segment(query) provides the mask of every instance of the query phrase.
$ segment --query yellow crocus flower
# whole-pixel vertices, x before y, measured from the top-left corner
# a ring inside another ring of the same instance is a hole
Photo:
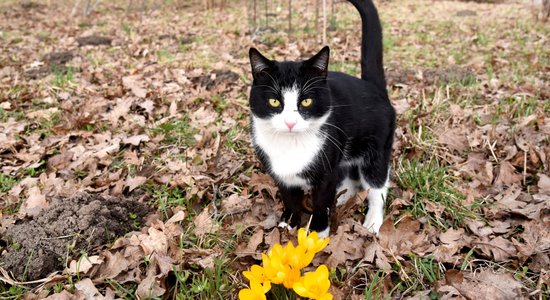
[[[264,268],[258,265],[253,265],[250,271],[243,271],[243,275],[248,279],[251,281],[256,281],[260,283],[263,283],[268,280],[267,276],[266,276]]]
[[[317,232],[312,232],[308,235],[304,228],[300,228],[298,232],[298,244],[303,246],[309,251],[316,253],[320,252],[323,249],[327,246],[329,242],[329,238],[321,239],[319,239]]]
[[[268,255],[262,254],[263,267],[266,275],[267,279],[273,283],[278,284],[282,284],[288,272],[289,274],[289,269],[288,265],[283,264],[280,256],[276,255]]]
[[[314,272],[308,272],[302,277],[300,281],[296,282],[293,286],[293,290],[299,295],[303,297],[307,297],[313,299],[332,300],[333,295],[328,292],[330,285],[328,268],[324,265],[320,265]]]
[[[262,284],[256,281],[251,280],[250,283],[250,288],[248,289],[243,289],[239,291],[238,298],[241,300],[266,300],[266,298],[265,293],[266,293],[271,289],[271,285],[270,282],[266,282]]]
[[[303,245],[299,245],[295,248],[290,242],[285,249],[287,257],[288,263],[291,267],[300,270],[304,268],[310,264],[314,257],[315,253],[312,251],[308,251]]]

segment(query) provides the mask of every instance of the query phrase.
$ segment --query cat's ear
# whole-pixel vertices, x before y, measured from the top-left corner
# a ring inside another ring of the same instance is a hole
[[[322,76],[327,76],[328,72],[328,67],[330,52],[330,48],[327,46],[325,46],[315,55],[311,58],[304,62],[304,66],[315,68],[317,72],[318,70]]]
[[[267,71],[273,66],[273,62],[262,55],[258,50],[254,48],[250,48],[249,52],[249,56],[252,70],[253,78],[257,78],[262,72]]]

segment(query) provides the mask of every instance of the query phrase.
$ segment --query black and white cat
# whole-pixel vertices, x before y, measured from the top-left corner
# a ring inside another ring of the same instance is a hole
[[[360,189],[368,189],[368,211],[363,225],[376,235],[383,222],[384,203],[387,193],[389,177],[389,168],[395,123],[395,112],[388,97],[383,67],[382,31],[377,11],[371,0],[349,0],[358,10],[362,18],[361,79],[342,73],[328,71],[329,47],[325,46],[319,53],[305,61],[287,61],[279,62],[267,59],[258,50],[251,48],[249,54],[252,68],[253,80],[249,102],[252,115],[251,130],[256,153],[268,172],[276,181],[285,207],[282,217],[281,225],[300,226],[304,192],[311,191],[313,210],[310,229],[318,232],[323,237],[328,236],[331,209],[335,201],[341,206]],[[347,190],[336,200],[337,192]]]

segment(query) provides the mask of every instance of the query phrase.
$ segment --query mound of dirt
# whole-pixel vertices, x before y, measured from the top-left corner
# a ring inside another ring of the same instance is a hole
[[[90,35],[92,36],[77,37],[76,40],[79,46],[85,46],[89,45],[93,46],[104,45],[111,45],[112,41],[112,38],[102,36],[94,35]]]
[[[232,82],[239,80],[239,75],[233,71],[227,70],[214,70],[211,74],[195,77],[190,79],[195,83],[203,86],[208,90],[211,90],[213,87],[225,82],[225,83]]]
[[[83,193],[69,198],[57,199],[37,217],[12,225],[1,239],[3,243],[8,245],[7,250],[0,257],[0,266],[12,272],[18,280],[33,280],[46,277],[50,272],[63,270],[66,262],[73,258],[78,257],[83,253],[90,255],[101,246],[114,241],[116,237],[121,236],[130,231],[136,230],[150,210],[146,204],[128,199],[110,197],[94,194],[87,194]]]

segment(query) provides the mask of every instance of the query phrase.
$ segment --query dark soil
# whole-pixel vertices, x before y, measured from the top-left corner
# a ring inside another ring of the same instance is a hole
[[[238,74],[232,71],[228,70],[214,70],[211,74],[195,77],[190,79],[195,83],[203,86],[208,90],[222,83],[232,83],[236,81],[240,78]]]
[[[466,9],[467,10],[461,10],[456,13],[456,16],[462,17],[477,16],[477,13],[475,11]]]
[[[100,246],[107,244],[126,233],[139,228],[150,209],[146,204],[129,199],[109,197],[96,194],[87,194],[83,193],[69,198],[57,199],[37,217],[17,223],[8,228],[6,235],[0,238],[7,248],[0,257],[0,266],[11,272],[19,280],[34,280],[45,277],[55,271],[61,271],[70,260],[78,257],[83,253],[90,255],[96,254]]]
[[[64,51],[60,52],[53,52],[48,54],[44,56],[43,60],[47,62],[51,65],[64,65],[68,62],[74,58],[74,54],[70,51]]]
[[[103,45],[111,45],[113,39],[106,37],[94,35],[90,36],[80,37],[76,39],[79,46],[94,45],[92,46]]]

